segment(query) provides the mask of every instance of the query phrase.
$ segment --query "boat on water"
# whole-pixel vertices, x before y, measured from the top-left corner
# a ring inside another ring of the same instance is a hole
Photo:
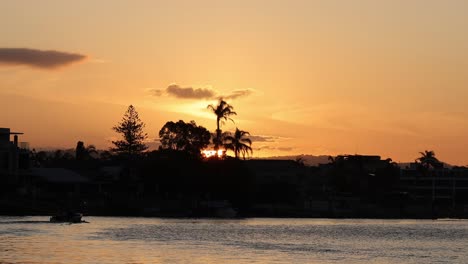
[[[61,213],[50,217],[50,222],[61,223],[82,223],[87,221],[82,220],[82,215],[81,213],[73,212],[68,212],[64,213]]]

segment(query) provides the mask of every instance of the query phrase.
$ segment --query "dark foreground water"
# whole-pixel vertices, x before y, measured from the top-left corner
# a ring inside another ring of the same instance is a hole
[[[91,223],[71,224],[48,223],[48,217],[0,217],[0,263],[468,263],[468,220],[407,220],[303,219],[267,219],[261,218],[240,220],[180,219],[106,217],[83,217]]]

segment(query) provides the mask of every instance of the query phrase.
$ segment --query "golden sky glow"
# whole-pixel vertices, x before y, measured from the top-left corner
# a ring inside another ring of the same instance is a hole
[[[224,96],[238,114],[235,118],[236,124],[227,123],[223,130],[234,130],[236,126],[252,133],[254,156],[311,154],[316,155],[357,154],[375,154],[398,161],[412,161],[424,150],[434,150],[439,159],[453,164],[468,165],[468,47],[468,2],[463,0],[413,0],[377,1],[373,0],[341,1],[335,0],[239,1],[10,1],[0,1],[0,126],[26,133],[20,139],[30,142],[31,147],[74,147],[78,139],[103,149],[109,147],[111,138],[117,136],[110,128],[119,121],[129,104],[133,104],[146,124],[146,131],[153,141],[166,121],[192,120],[212,131],[216,129],[215,118],[205,107],[215,102],[218,96]],[[60,51],[56,54],[46,53],[44,58],[38,51]],[[26,57],[22,49],[29,49]]]

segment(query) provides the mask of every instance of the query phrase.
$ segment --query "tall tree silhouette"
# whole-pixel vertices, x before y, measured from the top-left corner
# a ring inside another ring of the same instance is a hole
[[[215,150],[217,151],[222,143],[222,135],[221,131],[220,126],[226,122],[224,121],[230,120],[234,122],[230,117],[232,115],[237,115],[237,113],[233,110],[233,106],[230,105],[225,101],[221,98],[222,99],[219,99],[218,105],[214,106],[211,104],[206,108],[210,109],[216,116],[216,121],[217,127],[216,132],[216,136],[213,141]]]
[[[117,125],[113,127],[113,130],[122,135],[123,140],[111,141],[115,146],[112,151],[131,157],[140,154],[148,148],[144,143],[144,141],[147,137],[147,133],[144,133],[143,129],[145,125],[140,119],[138,113],[133,105],[130,105],[127,110],[123,117],[121,122]]]
[[[224,145],[226,149],[231,149],[234,153],[236,158],[238,159],[240,154],[242,154],[243,159],[245,160],[247,154],[247,157],[249,153],[253,155],[253,151],[251,147],[252,141],[247,137],[251,135],[248,131],[239,130],[237,127],[234,135],[229,135],[225,136],[223,140],[224,140],[225,144]]]

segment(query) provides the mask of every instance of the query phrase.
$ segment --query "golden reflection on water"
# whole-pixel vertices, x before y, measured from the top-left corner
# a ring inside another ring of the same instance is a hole
[[[47,217],[0,217],[0,263],[134,263],[315,263],[437,263],[445,260],[451,263],[468,263],[466,254],[468,229],[468,221],[446,222],[403,220],[292,219],[199,220],[181,219],[87,217],[89,224],[58,224],[46,222]]]
[[[251,259],[248,255],[240,256],[228,250],[214,252],[212,246],[216,248],[216,243],[201,245],[192,245],[185,247],[183,241],[177,242],[171,245],[155,241],[123,240],[110,240],[100,236],[101,229],[123,228],[117,221],[103,218],[96,227],[96,220],[88,224],[60,224],[28,221],[24,224],[19,221],[15,224],[2,225],[2,231],[7,234],[9,229],[15,235],[3,235],[0,245],[1,252],[0,263],[68,263],[72,264],[85,263],[213,263],[239,263],[239,261]],[[270,263],[268,255],[256,256],[252,263]],[[139,219],[139,224],[158,221],[143,219]],[[126,221],[125,225],[131,224]]]

